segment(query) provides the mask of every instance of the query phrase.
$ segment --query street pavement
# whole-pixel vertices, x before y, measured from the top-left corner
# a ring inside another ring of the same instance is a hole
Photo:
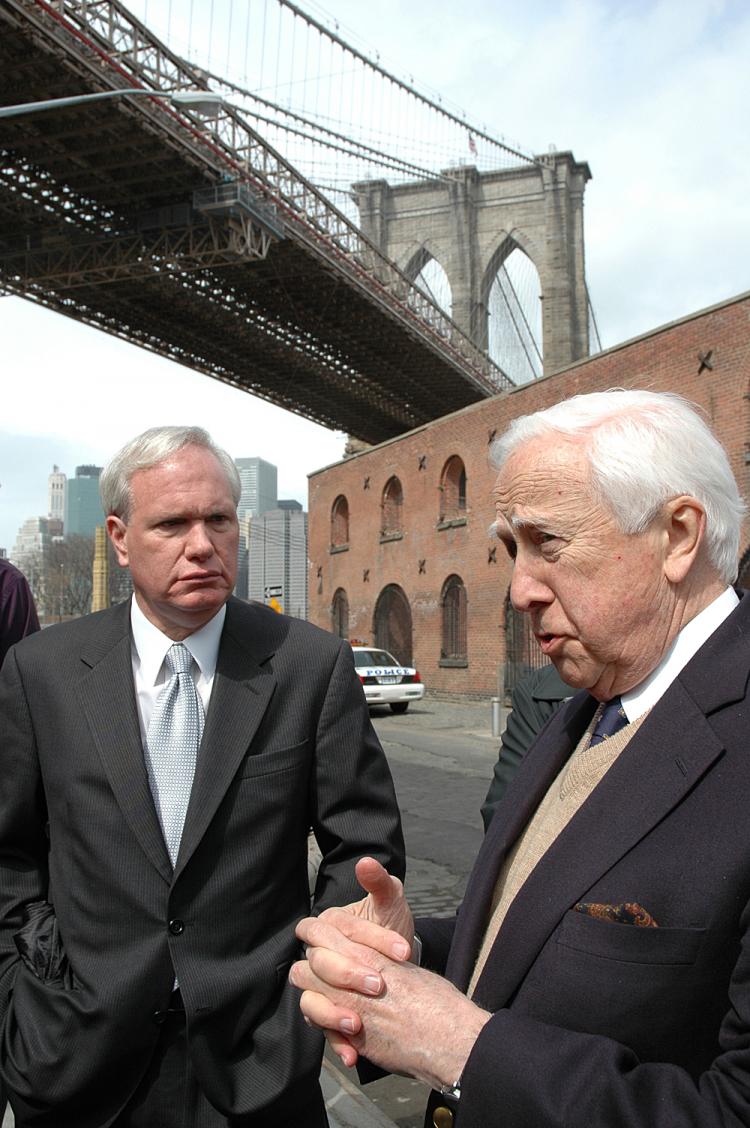
[[[447,698],[437,699],[429,694],[421,701],[411,705],[408,714],[394,715],[386,708],[373,709],[372,718],[391,767],[401,812],[407,849],[406,893],[416,915],[452,916],[458,906],[483,833],[479,810],[491,779],[499,741],[493,736],[490,700],[472,702]],[[387,1077],[360,1088],[355,1072],[346,1070],[328,1053],[320,1076],[331,1128],[421,1128],[428,1087],[410,1078]],[[13,1128],[13,1116],[8,1110],[0,1128]]]

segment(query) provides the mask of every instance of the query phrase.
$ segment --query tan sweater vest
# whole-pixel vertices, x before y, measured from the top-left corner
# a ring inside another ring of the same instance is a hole
[[[512,902],[537,864],[624,749],[645,718],[645,714],[609,738],[591,747],[590,738],[604,706],[600,706],[572,754],[554,781],[505,861],[496,884],[488,923],[467,993],[471,997],[490,951]]]

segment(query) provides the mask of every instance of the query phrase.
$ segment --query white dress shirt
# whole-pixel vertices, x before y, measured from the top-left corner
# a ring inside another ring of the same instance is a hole
[[[167,652],[174,642],[146,618],[133,595],[131,605],[131,621],[132,635],[131,658],[142,740],[144,744],[155,702],[168,679],[164,661]],[[217,663],[220,640],[226,614],[225,604],[208,623],[182,641],[193,657],[192,672],[205,713],[207,713]]]

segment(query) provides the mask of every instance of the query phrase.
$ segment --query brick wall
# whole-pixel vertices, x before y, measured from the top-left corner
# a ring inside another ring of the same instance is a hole
[[[728,453],[742,493],[750,497],[750,349],[750,294],[661,328],[534,383],[464,409],[309,476],[309,603],[311,620],[331,630],[331,606],[336,589],[345,589],[349,603],[349,637],[374,642],[374,610],[379,594],[388,585],[399,585],[411,606],[414,661],[429,689],[454,694],[489,695],[497,693],[505,662],[505,608],[510,579],[510,565],[502,547],[490,541],[487,531],[493,516],[490,493],[494,475],[487,461],[490,436],[501,433],[512,419],[576,394],[619,386],[678,392],[702,407]],[[452,573],[461,576],[467,593],[467,665],[441,665],[442,616],[440,603],[443,584]],[[467,474],[466,509],[462,523],[441,521],[441,474],[448,459],[457,454],[463,460]],[[383,489],[394,474],[403,485],[402,536],[381,536]],[[345,495],[349,509],[349,546],[331,552],[331,510],[338,495]],[[746,528],[741,551],[749,547]],[[710,366],[700,370],[703,356]]]

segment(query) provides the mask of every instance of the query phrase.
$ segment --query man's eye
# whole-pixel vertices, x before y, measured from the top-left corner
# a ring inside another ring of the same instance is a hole
[[[517,546],[515,541],[511,541],[503,540],[503,544],[510,559],[514,561],[517,555]]]
[[[536,532],[533,538],[534,542],[535,543],[540,546],[552,544],[559,541],[559,537],[555,534],[539,530]]]

